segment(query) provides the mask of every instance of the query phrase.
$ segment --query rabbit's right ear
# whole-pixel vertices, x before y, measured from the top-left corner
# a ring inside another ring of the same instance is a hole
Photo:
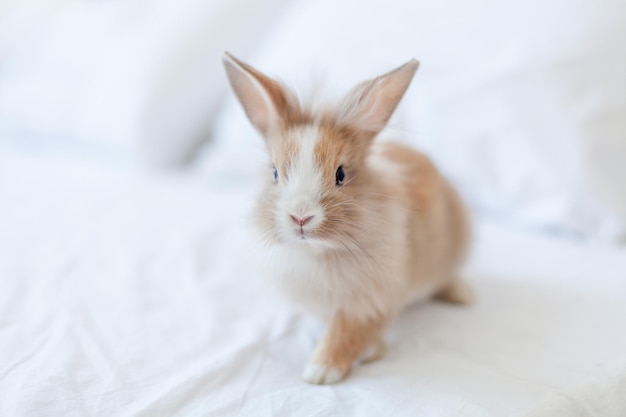
[[[289,105],[287,92],[279,83],[250,66],[240,61],[227,52],[223,52],[223,60],[230,83],[252,124],[265,137],[271,128],[281,121],[281,117],[287,110]]]

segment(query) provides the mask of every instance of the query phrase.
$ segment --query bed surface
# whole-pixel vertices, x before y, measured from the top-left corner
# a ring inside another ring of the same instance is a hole
[[[475,249],[465,275],[478,294],[478,303],[467,309],[432,302],[408,309],[387,334],[392,349],[382,361],[355,369],[348,380],[335,386],[309,386],[298,378],[323,327],[314,319],[299,313],[271,293],[257,275],[254,260],[259,256],[246,219],[255,190],[246,181],[211,180],[191,173],[172,175],[148,174],[122,164],[29,150],[0,151],[0,416],[352,416],[530,416],[535,417],[626,416],[626,251],[622,248],[594,247],[508,229],[495,223],[479,223]]]

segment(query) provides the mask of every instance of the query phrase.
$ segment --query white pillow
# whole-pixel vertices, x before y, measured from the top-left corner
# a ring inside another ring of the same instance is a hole
[[[300,89],[319,77],[320,69],[327,73],[331,92],[344,92],[357,81],[383,73],[414,57],[423,62],[412,87],[399,108],[389,133],[414,143],[431,155],[480,213],[502,217],[517,223],[605,241],[615,241],[623,231],[621,219],[604,206],[608,203],[626,213],[626,59],[626,3],[616,0],[585,0],[573,3],[567,0],[532,0],[521,2],[446,0],[436,1],[347,1],[319,0],[315,2],[300,1],[283,19],[259,53],[239,57],[265,72],[278,75]],[[218,121],[216,147],[235,149],[250,147],[256,136],[238,105],[232,100]]]
[[[0,9],[0,132],[6,137],[17,135],[46,143],[65,142],[88,144],[113,152],[138,154],[156,163],[178,163],[188,155],[209,130],[212,115],[226,88],[219,57],[223,48],[251,48],[259,38],[260,33],[283,0],[176,0],[91,1],[51,0],[29,1],[9,0]]]

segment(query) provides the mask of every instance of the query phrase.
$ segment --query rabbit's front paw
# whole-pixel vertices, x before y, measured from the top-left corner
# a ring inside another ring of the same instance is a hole
[[[332,384],[342,381],[348,372],[332,366],[310,362],[306,367],[302,375],[303,380],[308,383],[320,385]]]

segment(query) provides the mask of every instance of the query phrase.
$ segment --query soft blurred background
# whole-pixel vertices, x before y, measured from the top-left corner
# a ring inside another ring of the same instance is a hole
[[[618,241],[626,211],[626,54],[625,8],[620,0],[525,2],[468,1],[397,1],[384,5],[378,2],[306,2],[280,0],[82,1],[3,1],[0,11],[0,130],[3,142],[69,149],[133,160],[162,168],[178,168],[194,159],[205,144],[238,150],[253,147],[257,139],[228,94],[219,54],[226,49],[269,73],[277,75],[301,91],[324,85],[327,92],[345,92],[351,85],[416,57],[423,63],[417,78],[391,127],[392,133],[425,149],[457,183],[473,206],[487,216],[497,216],[523,225],[603,241]]]
[[[421,325],[423,339],[403,338],[389,368],[363,367],[359,389],[365,405],[338,400],[349,391],[307,393],[343,413],[379,411],[399,415],[438,410],[444,415],[623,416],[626,379],[625,336],[626,254],[623,243],[626,219],[626,3],[622,0],[437,0],[315,0],[1,0],[0,5],[0,283],[0,410],[2,415],[195,415],[201,408],[213,414],[292,415],[305,397],[289,391],[319,329],[312,320],[263,301],[254,271],[239,260],[256,255],[246,221],[265,159],[262,143],[229,90],[220,59],[224,50],[308,95],[338,97],[359,81],[381,74],[415,57],[422,62],[416,77],[385,134],[425,150],[459,188],[476,216],[478,244],[467,271],[484,301],[469,315],[428,307]],[[432,324],[446,319],[455,331],[449,334]],[[442,350],[453,357],[451,369],[437,356]],[[433,353],[424,364],[407,352]],[[422,405],[405,410],[399,404],[412,398]],[[410,369],[402,382],[383,379]],[[379,391],[379,381],[396,389]],[[332,412],[321,406],[309,414]]]

